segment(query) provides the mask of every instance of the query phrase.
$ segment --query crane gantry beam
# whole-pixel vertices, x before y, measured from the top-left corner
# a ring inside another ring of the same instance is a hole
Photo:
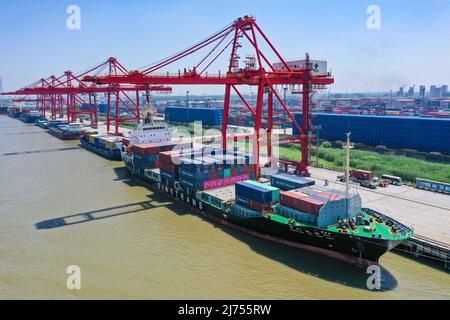
[[[13,92],[7,92],[2,95],[36,96],[36,109],[41,110],[44,115],[48,109],[51,109],[51,118],[56,118],[56,112],[62,113],[65,107],[69,121],[74,121],[77,115],[88,114],[91,118],[91,122],[96,128],[98,120],[98,115],[97,94],[102,93],[107,94],[107,112],[106,117],[107,131],[110,131],[111,121],[115,124],[115,134],[119,135],[119,123],[125,121],[140,121],[141,117],[140,111],[139,94],[142,91],[146,93],[147,100],[149,100],[150,92],[171,92],[172,88],[161,85],[150,85],[146,84],[134,85],[106,84],[108,85],[88,85],[80,79],[89,75],[98,75],[106,72],[106,75],[111,76],[128,72],[126,68],[115,58],[110,58],[105,61],[77,75],[70,71],[66,71],[61,77],[51,76],[48,78],[40,80],[28,86]],[[132,116],[122,117],[119,114],[119,108],[120,104],[124,107],[126,112]],[[114,117],[111,117],[111,96],[115,97],[114,113]],[[77,105],[81,105],[88,108],[78,110]],[[135,99],[131,98],[129,93],[136,93]]]
[[[252,16],[244,16],[199,42],[176,54],[139,70],[103,76],[99,75],[89,75],[82,77],[83,81],[101,85],[109,84],[160,85],[225,85],[224,110],[222,129],[222,147],[227,148],[227,132],[231,90],[235,91],[253,115],[256,140],[254,153],[256,157],[257,169],[259,174],[260,136],[260,130],[262,126],[262,116],[264,104],[267,100],[267,110],[269,118],[267,125],[268,149],[269,160],[272,156],[271,139],[273,124],[272,118],[274,99],[278,102],[300,132],[301,158],[297,171],[307,175],[309,144],[311,139],[310,132],[311,94],[314,86],[323,86],[335,83],[330,74],[318,75],[312,72],[313,68],[310,66],[308,53],[306,57],[306,67],[302,70],[292,68],[282,57],[258,25]],[[300,125],[276,90],[275,85],[298,85],[302,88],[299,92],[302,96],[302,109],[303,117]],[[173,73],[163,72],[163,68],[169,67],[207,49],[207,53],[200,58],[193,68]],[[241,39],[246,40],[254,53],[254,57],[247,60],[244,68],[239,67],[239,58],[238,51],[242,46]],[[253,86],[257,87],[257,99],[255,108],[244,98],[237,87],[242,85]],[[228,62],[227,73],[211,72],[211,65],[219,60],[229,47],[230,49]],[[277,69],[269,60],[269,54],[274,55],[282,67]],[[263,52],[262,47],[270,48]]]

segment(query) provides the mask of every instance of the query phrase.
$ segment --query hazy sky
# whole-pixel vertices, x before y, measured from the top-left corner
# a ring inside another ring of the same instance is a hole
[[[59,75],[68,69],[80,71],[114,55],[129,69],[136,69],[177,52],[213,33],[240,16],[253,15],[259,24],[283,56],[288,59],[302,58],[308,51],[312,57],[326,58],[335,78],[335,84],[329,89],[333,92],[378,91],[396,90],[400,85],[441,84],[450,84],[450,1],[446,0],[388,0],[351,0],[307,1],[261,0],[193,1],[83,0],[27,0],[0,0],[0,76],[4,77],[4,90],[13,90],[52,74]],[[81,30],[70,30],[66,27],[67,7],[73,4],[81,8]],[[368,5],[378,5],[381,10],[381,30],[369,30],[365,23],[369,16],[366,12]],[[223,88],[189,87],[191,93],[223,93]],[[180,87],[174,92],[179,93],[185,92],[186,88]],[[226,66],[223,60],[220,70],[225,70]],[[251,52],[240,51],[241,56]],[[177,72],[179,65],[171,71]]]

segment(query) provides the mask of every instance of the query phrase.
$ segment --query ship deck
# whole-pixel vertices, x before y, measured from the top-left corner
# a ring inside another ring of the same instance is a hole
[[[405,240],[408,236],[404,234],[397,233],[393,233],[390,227],[383,223],[373,221],[370,226],[375,232],[377,236],[380,234],[382,239],[386,239],[393,240],[405,238]],[[346,228],[345,231],[341,228],[336,225],[332,225],[325,228],[327,230],[331,232],[345,233],[351,235],[356,235],[358,236],[372,238],[372,232],[365,231],[363,225],[358,225],[353,229]],[[316,227],[315,225],[297,221],[290,219],[278,214],[264,213],[263,216],[264,217],[283,224],[289,224],[294,225],[300,227]],[[369,220],[371,216],[363,212],[365,219]]]

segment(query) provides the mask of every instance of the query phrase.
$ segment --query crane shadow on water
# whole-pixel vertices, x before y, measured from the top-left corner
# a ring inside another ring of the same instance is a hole
[[[166,199],[159,195],[156,196],[152,195],[150,200],[105,208],[91,211],[74,214],[41,221],[35,224],[35,228],[39,230],[45,230],[70,226],[82,223],[98,221],[103,219],[112,218],[129,214],[137,213],[156,208],[163,207],[168,208],[175,211],[174,204]],[[180,213],[181,216],[184,213]]]

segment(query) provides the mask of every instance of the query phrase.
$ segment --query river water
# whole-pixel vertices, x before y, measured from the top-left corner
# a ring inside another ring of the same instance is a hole
[[[450,299],[450,277],[440,266],[426,265],[394,253],[389,253],[382,257],[382,291],[367,290],[365,271],[324,257],[275,244],[218,226],[150,191],[129,177],[121,162],[111,162],[78,147],[78,143],[59,140],[34,125],[28,125],[6,116],[0,116],[0,299],[94,299],[98,298],[127,299],[385,299],[424,299],[439,298]],[[71,265],[78,265],[81,271],[81,290],[70,290],[66,288],[67,268]]]

